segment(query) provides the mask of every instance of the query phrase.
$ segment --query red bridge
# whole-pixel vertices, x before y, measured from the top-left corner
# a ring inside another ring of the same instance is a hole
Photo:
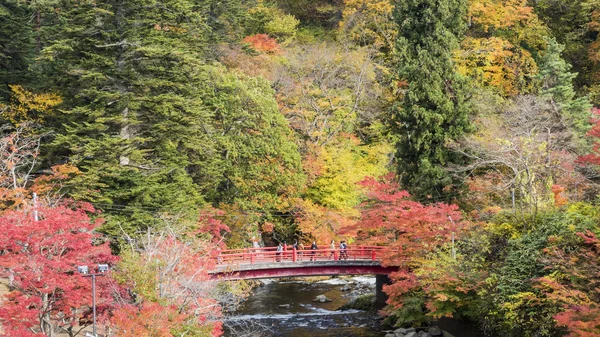
[[[382,267],[380,260],[385,247],[375,246],[357,246],[341,250],[336,249],[304,250],[288,249],[280,252],[276,252],[277,247],[253,248],[220,251],[216,253],[217,268],[211,273],[215,279],[227,280],[273,278],[307,276],[359,275],[368,274],[385,276],[398,269],[393,267]]]

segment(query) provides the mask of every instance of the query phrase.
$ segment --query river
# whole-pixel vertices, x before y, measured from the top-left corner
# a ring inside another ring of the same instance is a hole
[[[226,320],[225,326],[232,328],[234,332],[226,328],[225,337],[249,336],[274,337],[284,336],[289,337],[333,337],[337,336],[352,337],[378,337],[383,335],[377,324],[377,317],[375,313],[356,310],[337,311],[337,309],[348,302],[352,297],[362,294],[374,293],[375,277],[354,277],[341,279],[336,278],[313,282],[305,282],[300,279],[289,281],[267,281],[261,286],[256,288],[253,293],[241,307]],[[325,295],[331,302],[321,303],[312,301],[317,295]],[[289,304],[289,308],[280,306]],[[351,290],[342,291],[344,287]]]
[[[372,337],[381,337],[386,334],[378,324],[378,316],[373,312],[354,310],[337,311],[337,309],[355,297],[366,294],[375,294],[375,278],[367,276],[334,278],[317,281],[309,282],[302,279],[294,279],[290,281],[265,280],[261,286],[255,288],[252,294],[237,311],[228,316],[225,321],[225,337]],[[441,327],[456,337],[473,337],[482,335],[472,323],[448,319],[436,323]],[[317,295],[325,295],[331,302],[322,303],[313,301]]]

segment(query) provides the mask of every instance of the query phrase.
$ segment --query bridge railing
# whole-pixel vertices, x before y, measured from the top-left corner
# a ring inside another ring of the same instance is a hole
[[[213,255],[216,260],[217,264],[224,265],[249,264],[287,262],[324,261],[343,260],[368,260],[375,261],[379,260],[385,247],[373,246],[357,246],[349,247],[345,250],[335,249],[321,249],[313,250],[309,249],[301,250],[297,250],[293,248],[278,252],[276,247],[270,247],[252,248],[229,250],[218,251]]]

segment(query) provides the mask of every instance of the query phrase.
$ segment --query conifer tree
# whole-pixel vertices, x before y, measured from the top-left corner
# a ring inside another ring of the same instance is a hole
[[[540,71],[538,76],[541,81],[541,95],[553,100],[557,105],[562,115],[575,130],[577,135],[582,138],[590,128],[589,121],[591,117],[591,112],[592,106],[587,97],[583,97],[575,98],[576,94],[573,83],[578,74],[570,72],[571,66],[562,58],[561,54],[564,50],[564,46],[560,44],[553,38],[548,39],[548,47],[540,62]]]
[[[72,197],[97,202],[108,214],[104,231],[117,234],[121,227],[132,233],[144,227],[161,223],[155,213],[176,215],[194,221],[199,207],[206,202],[205,194],[213,201],[232,200],[224,195],[257,195],[259,190],[276,199],[288,182],[278,181],[299,170],[299,155],[286,135],[287,125],[277,109],[272,90],[264,82],[231,75],[224,68],[209,64],[206,50],[211,32],[204,16],[210,1],[180,0],[133,0],[94,2],[66,0],[48,34],[49,43],[43,51],[44,68],[55,74],[53,86],[64,89],[64,114],[53,122],[58,128],[48,160],[67,161],[76,165],[83,173],[75,182],[79,188]],[[271,173],[277,172],[277,184],[252,174],[267,166]],[[254,187],[240,193],[239,187],[249,185]],[[285,156],[289,160],[279,163],[279,156]],[[244,177],[252,177],[252,183],[246,182]]]
[[[14,0],[8,0],[0,3],[0,101],[6,100],[9,95],[10,90],[8,84],[24,84],[24,80],[30,77],[28,74],[28,66],[34,55],[33,29],[29,22],[31,14],[31,10],[27,5],[20,1]]]
[[[443,194],[443,190],[452,184],[452,180],[443,167],[457,159],[447,148],[448,142],[460,136],[470,129],[468,96],[465,79],[456,72],[451,53],[458,47],[458,40],[466,28],[465,18],[467,7],[467,0],[407,0],[397,2],[394,15],[399,30],[396,45],[399,83],[407,83],[402,102],[392,109],[391,118],[391,129],[397,140],[397,154],[398,170],[404,185],[412,194],[418,197],[431,196],[438,199]]]

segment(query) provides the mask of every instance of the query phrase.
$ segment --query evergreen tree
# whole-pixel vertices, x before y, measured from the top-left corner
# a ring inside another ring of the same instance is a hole
[[[394,14],[399,30],[396,46],[399,81],[406,81],[407,85],[402,102],[393,109],[390,120],[392,132],[397,139],[397,154],[398,170],[404,185],[412,194],[418,197],[432,196],[437,199],[444,193],[444,189],[452,184],[452,180],[444,167],[448,164],[457,160],[447,147],[448,142],[460,136],[470,129],[468,95],[466,88],[466,80],[456,72],[451,53],[458,47],[458,40],[466,27],[465,19],[467,7],[467,0],[407,0],[397,2]]]
[[[26,79],[30,77],[28,70],[29,64],[34,55],[35,50],[33,28],[29,21],[32,13],[31,8],[22,2],[17,0],[7,0],[0,3],[0,101],[7,99],[10,91],[7,84],[25,84]]]
[[[557,105],[561,113],[572,126],[580,138],[584,137],[590,127],[589,121],[591,117],[591,110],[592,106],[587,97],[575,98],[576,94],[573,83],[578,74],[570,72],[571,66],[561,56],[565,46],[559,44],[554,38],[548,39],[548,47],[540,62],[540,71],[538,76],[541,81],[541,95],[553,100]]]
[[[222,67],[207,64],[207,40],[211,33],[204,16],[207,4],[192,0],[116,0],[99,3],[65,0],[48,35],[51,40],[43,51],[44,67],[55,74],[53,86],[63,88],[65,97],[64,114],[54,122],[58,129],[48,160],[70,161],[84,173],[75,180],[79,189],[73,194],[75,198],[94,201],[108,213],[105,231],[115,234],[122,228],[131,233],[159,222],[155,213],[167,213],[195,221],[198,208],[205,202],[204,193],[213,201],[232,200],[226,195],[255,196],[266,190],[276,194],[268,196],[275,199],[283,187],[273,187],[288,175],[280,173],[299,171],[299,156],[284,132],[289,129],[278,111],[270,88],[263,82],[230,74]],[[269,173],[278,177],[270,180],[254,172],[269,166]],[[250,185],[244,193],[232,192],[232,186]],[[270,161],[286,167],[278,171]],[[287,158],[283,165],[279,156]]]

